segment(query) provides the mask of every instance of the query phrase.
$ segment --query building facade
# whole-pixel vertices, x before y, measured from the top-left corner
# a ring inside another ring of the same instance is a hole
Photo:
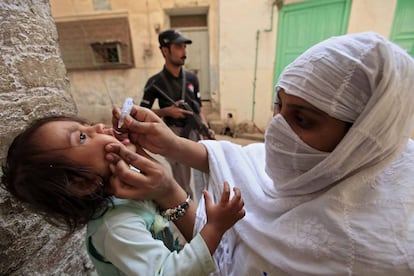
[[[136,102],[140,101],[147,78],[160,70],[163,64],[163,59],[159,51],[157,38],[159,32],[171,27],[177,28],[194,41],[188,48],[188,57],[185,68],[198,74],[203,99],[213,107],[223,119],[230,112],[237,122],[248,120],[264,130],[272,116],[273,88],[279,74],[285,65],[310,46],[332,35],[369,31],[375,31],[389,38],[393,38],[413,54],[414,30],[410,18],[414,18],[414,2],[409,0],[312,0],[308,1],[292,0],[261,0],[257,1],[237,0],[163,0],[155,1],[101,0],[51,0],[51,10],[56,22],[64,61],[67,65],[72,94],[76,102],[80,114],[93,120],[109,122],[112,105],[121,105],[125,97],[132,96]]]

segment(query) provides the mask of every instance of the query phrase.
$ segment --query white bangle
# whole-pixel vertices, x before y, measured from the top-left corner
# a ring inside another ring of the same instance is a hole
[[[161,212],[161,216],[162,216],[168,220],[170,221],[174,221],[181,217],[185,215],[186,211],[187,208],[188,210],[190,200],[191,200],[190,196],[188,195],[187,199],[176,207],[167,209]]]

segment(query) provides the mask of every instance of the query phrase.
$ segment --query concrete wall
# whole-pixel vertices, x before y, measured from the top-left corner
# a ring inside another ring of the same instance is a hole
[[[219,74],[220,84],[219,88],[220,98],[221,114],[225,115],[229,112],[233,113],[236,121],[250,120],[256,123],[261,129],[265,129],[272,116],[273,67],[274,63],[277,31],[278,9],[269,1],[258,1],[252,2],[240,0],[233,1],[219,1],[219,23],[220,29],[218,45],[219,45]]]
[[[115,105],[120,105],[124,96],[133,96],[136,101],[140,100],[146,79],[161,68],[163,60],[159,52],[155,27],[159,26],[161,30],[169,27],[168,13],[172,11],[193,12],[199,8],[208,8],[209,45],[210,55],[211,100],[223,119],[231,111],[238,122],[246,120],[253,121],[258,127],[265,129],[272,116],[273,71],[277,32],[278,9],[271,4],[276,1],[266,0],[255,1],[241,0],[224,1],[220,0],[202,0],[198,1],[188,0],[136,1],[110,0],[111,11],[94,10],[92,1],[78,0],[51,0],[52,13],[56,20],[64,20],[71,17],[82,16],[104,16],[113,13],[127,13],[129,17],[136,68],[125,70],[68,72],[68,76],[72,84],[72,94],[78,105],[79,113],[98,121],[108,121],[110,117],[111,103],[109,99],[110,94]],[[352,0],[348,31],[350,33],[372,30],[389,37],[397,0]],[[289,5],[303,0],[285,0],[283,5]]]
[[[76,106],[69,92],[69,83],[57,44],[57,35],[48,0],[1,0],[0,5],[0,115],[1,120],[0,131],[0,157],[2,164],[7,153],[7,149],[14,136],[19,132],[33,119],[52,113],[61,113],[72,114],[76,113]],[[71,237],[65,237],[63,232],[46,224],[42,219],[32,214],[21,204],[14,201],[4,190],[0,188],[0,275],[80,275],[92,270],[92,266],[85,252],[83,233],[78,233]]]

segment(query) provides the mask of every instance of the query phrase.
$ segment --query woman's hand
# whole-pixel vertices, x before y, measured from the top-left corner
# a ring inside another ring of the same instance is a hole
[[[124,146],[116,143],[107,144],[105,148],[107,152],[106,159],[111,162],[110,169],[112,174],[110,178],[111,191],[116,197],[143,200],[162,200],[170,193],[176,190],[179,186],[165,167],[143,151],[138,154],[128,149]]]
[[[167,155],[172,151],[179,147],[175,146],[179,137],[173,133],[161,119],[161,118],[149,109],[141,107],[135,105],[132,109],[130,115],[126,117],[123,126],[119,131],[121,132],[120,137],[127,131],[129,139],[133,144],[146,149],[156,154]],[[121,114],[119,108],[114,108],[112,112],[113,116],[112,121],[114,128],[116,128]]]
[[[192,167],[204,172],[208,172],[208,157],[206,148],[201,144],[177,135],[163,122],[159,116],[149,109],[134,105],[130,114],[125,119],[122,128],[117,130],[122,134],[117,135],[117,139],[127,132],[130,142],[137,146],[137,150],[141,149],[145,149],[153,153],[162,155],[166,157],[177,161],[187,166]],[[115,129],[121,114],[119,108],[114,108],[112,122]]]

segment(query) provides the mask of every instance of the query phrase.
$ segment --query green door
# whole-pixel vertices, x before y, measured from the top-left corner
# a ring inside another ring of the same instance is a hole
[[[396,10],[394,16],[394,20],[391,33],[390,39],[403,48],[412,56],[414,57],[414,0],[398,0]]]
[[[282,7],[279,14],[277,44],[274,74],[274,84],[277,82],[278,78],[284,67],[294,60],[298,56],[311,46],[331,36],[345,34],[347,29],[351,0],[311,0],[304,2],[296,3]]]

